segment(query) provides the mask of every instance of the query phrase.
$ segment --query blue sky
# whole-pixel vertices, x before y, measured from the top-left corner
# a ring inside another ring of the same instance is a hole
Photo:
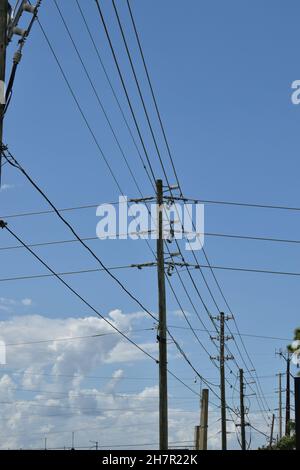
[[[299,6],[297,2],[217,0],[203,1],[134,1],[132,6],[176,166],[185,195],[197,198],[299,206],[298,181],[298,135],[300,108],[291,104],[291,83],[300,78],[297,57]],[[14,155],[59,208],[119,200],[119,192],[87,130],[37,24],[35,24],[25,49],[14,87],[14,94],[5,122],[5,141]],[[294,328],[299,326],[299,278],[223,271],[215,271],[242,333],[292,338]],[[101,145],[125,194],[136,198],[138,194],[52,1],[42,4],[40,19]],[[92,313],[53,279],[1,282],[1,298],[15,300],[16,304],[3,312],[3,321],[37,314],[51,319],[81,318]],[[206,231],[235,234],[298,239],[299,222],[297,212],[206,205]],[[299,245],[293,245],[206,237],[205,248],[211,264],[298,272]],[[83,25],[74,0],[64,0],[59,3],[131,166],[146,197],[153,194]],[[68,277],[72,285],[105,315],[116,308],[129,315],[140,310],[105,273],[95,273]],[[275,348],[285,347],[287,340],[273,341],[244,337],[245,344],[255,365],[271,409],[277,408],[277,381],[275,374],[284,369],[284,363],[275,357]],[[7,165],[3,173],[3,183],[9,187],[0,191],[1,215],[47,209],[46,204],[22,176]],[[104,0],[103,9],[157,177],[163,177],[132,78],[110,0]],[[31,243],[71,238],[70,234],[53,214],[7,219],[11,228],[23,239]],[[91,246],[107,266],[152,261],[151,255],[144,241],[121,241],[91,241]],[[59,272],[98,267],[89,255],[76,244],[38,248],[37,252]],[[80,1],[108,72],[132,129],[133,124],[104,33],[97,16],[94,1]],[[157,313],[156,272],[151,269],[140,271],[121,271],[116,274],[152,312]],[[1,251],[0,278],[43,273],[43,268],[23,250]],[[117,1],[118,6],[135,62],[169,175],[171,170],[150,97],[124,1]],[[190,332],[178,329],[174,333],[203,376],[217,380],[217,371],[199,348]],[[64,214],[82,236],[94,236],[97,221],[94,208]],[[121,364],[126,376],[152,377],[155,385],[156,367],[146,360]],[[170,346],[170,366],[194,388],[194,374]],[[174,313],[178,308],[172,293],[168,292],[169,325],[186,326],[184,319]],[[195,327],[201,327],[175,275],[172,282]],[[198,272],[194,274],[195,280],[212,313],[217,312]],[[123,381],[119,390],[142,391],[148,380]],[[92,368],[95,375],[111,375],[119,365],[114,363]],[[200,315],[208,325],[207,317],[184,272],[184,278]],[[224,311],[225,305],[209,273],[205,273],[220,307]],[[134,335],[138,341],[155,343],[155,332],[145,332]],[[134,319],[135,328],[152,328],[152,319]],[[171,381],[170,392],[185,397],[190,393]],[[257,402],[251,398],[254,417],[263,431],[268,432],[266,425],[255,413]],[[216,351],[204,331],[198,335],[213,355]],[[1,247],[16,244],[7,234],[1,233]],[[185,404],[185,409],[198,411],[197,397]],[[9,47],[8,64],[16,47],[15,40]],[[234,345],[229,345],[240,364],[240,359]],[[21,299],[32,299],[32,304],[23,306]],[[40,339],[47,338],[47,332],[40,331]],[[201,252],[198,260],[205,261]]]

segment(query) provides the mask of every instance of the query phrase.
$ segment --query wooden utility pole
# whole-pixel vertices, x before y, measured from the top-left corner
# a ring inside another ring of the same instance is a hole
[[[202,391],[201,404],[201,415],[200,419],[199,440],[199,446],[197,450],[207,450],[208,427],[208,417],[209,395],[209,390],[207,389],[203,389]]]
[[[243,369],[240,369],[240,407],[241,421],[240,425],[241,427],[241,445],[242,451],[246,451],[246,434],[245,429],[246,425],[245,421],[245,417],[244,396],[244,373]]]
[[[227,438],[226,405],[226,395],[225,372],[225,316],[223,312],[220,315],[220,378],[221,400],[221,420],[222,442],[222,450],[227,450]]]
[[[157,257],[158,279],[159,309],[159,324],[158,331],[159,353],[159,436],[160,450],[168,450],[168,401],[167,378],[167,332],[166,309],[165,277],[164,254],[163,221],[163,185],[162,180],[157,180],[156,184],[157,196],[158,232],[157,243]]]
[[[279,392],[278,390],[279,396],[279,439],[282,439],[283,432],[282,419],[282,373],[280,373],[278,374],[279,380]]]
[[[288,351],[286,360],[287,364],[286,381],[286,418],[285,423],[286,421],[285,432],[286,436],[290,436],[290,366],[291,358],[290,351],[289,353]]]
[[[195,450],[200,450],[200,426],[198,425],[196,426],[195,427],[194,438],[195,446]]]
[[[225,342],[233,338],[230,336],[225,336],[225,322],[233,318],[230,316],[226,316],[222,311],[219,316],[213,319],[220,322],[220,328],[218,337],[211,337],[212,340],[219,340],[219,345],[220,355],[217,357],[211,357],[212,360],[219,360],[220,380],[221,406],[221,430],[222,450],[227,450],[227,429],[226,406],[226,390],[225,367],[225,361],[233,359],[235,358],[231,355],[225,356]]]
[[[286,436],[290,436],[290,385],[290,365],[292,357],[290,351],[287,351],[287,354],[283,353],[281,349],[280,351],[275,353],[278,355],[286,361],[286,406],[285,427],[285,434]]]
[[[273,440],[274,428],[275,416],[273,413],[272,420],[271,430],[270,437],[270,441],[269,445],[270,449],[272,448]]]
[[[8,0],[0,0],[0,145],[3,146],[3,128],[4,114],[6,102],[5,97],[5,83],[6,61],[7,35],[8,17],[9,9],[9,5]],[[2,155],[1,151],[0,158],[0,185],[1,183],[1,175]]]
[[[295,422],[296,442],[296,450],[300,451],[300,377],[295,377],[294,381],[295,393]]]

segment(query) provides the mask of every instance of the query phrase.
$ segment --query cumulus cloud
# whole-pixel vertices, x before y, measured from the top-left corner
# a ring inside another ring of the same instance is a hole
[[[7,350],[7,363],[0,381],[0,398],[3,404],[2,409],[3,424],[0,434],[1,448],[35,447],[45,434],[50,435],[53,446],[59,446],[64,436],[64,429],[75,429],[99,427],[99,430],[114,427],[119,422],[121,427],[135,420],[137,402],[140,406],[140,398],[133,395],[122,397],[115,393],[117,385],[123,376],[123,370],[117,364],[129,361],[133,364],[147,358],[123,338],[103,319],[96,317],[74,318],[48,318],[37,315],[23,315],[0,322],[1,339],[5,341]],[[143,319],[145,315],[140,313],[125,314],[118,310],[109,312],[107,319],[115,326],[129,335],[135,323]],[[106,382],[90,388],[84,378],[94,370],[99,370],[101,366],[110,368],[111,379]],[[21,304],[29,307],[32,302],[29,298],[19,301],[1,298],[0,305],[13,308]],[[154,342],[140,345],[156,354],[157,346],[154,335]],[[78,432],[78,437],[85,442],[85,433]],[[122,440],[122,433],[117,437]]]
[[[135,388],[119,392],[119,384],[127,384],[124,369],[132,366],[135,375],[139,374],[138,370],[147,370],[149,360],[113,330],[103,319],[95,317],[75,318],[46,318],[39,315],[25,315],[0,322],[0,332],[7,345],[7,365],[2,370],[0,381],[1,420],[0,448],[43,448],[45,436],[49,448],[59,448],[71,445],[71,434],[75,430],[75,446],[89,447],[91,440],[98,440],[101,445],[108,448],[118,445],[157,448],[158,436],[158,382],[150,385],[142,381],[129,383]],[[199,421],[199,400],[183,388],[170,389],[169,414],[170,441],[191,448],[194,438],[194,427]],[[125,314],[120,310],[113,310],[107,317],[117,328],[128,333],[134,332],[136,323],[144,320],[144,315],[140,313]],[[209,436],[210,448],[218,448],[220,444],[220,434],[219,409],[210,409]],[[156,357],[158,345],[153,331],[153,342],[140,341],[134,336],[136,342]],[[236,442],[234,425],[229,423],[229,444]],[[105,381],[97,380],[98,374],[107,376]],[[96,379],[91,382],[88,378]]]

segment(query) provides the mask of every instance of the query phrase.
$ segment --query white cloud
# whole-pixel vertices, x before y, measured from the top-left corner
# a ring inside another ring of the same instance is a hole
[[[0,297],[0,310],[10,313],[14,312],[16,307],[22,306],[23,307],[27,307],[32,306],[33,302],[31,298],[25,298],[21,300],[12,299],[3,297]]]
[[[176,310],[172,312],[175,317],[180,318],[184,318],[184,314],[186,317],[190,317],[190,313],[187,311]]]
[[[37,315],[27,315],[0,322],[0,331],[7,344],[7,353],[8,363],[0,380],[1,419],[0,448],[43,448],[45,436],[49,447],[59,447],[71,444],[71,433],[75,430],[75,446],[90,446],[90,440],[97,440],[105,446],[158,443],[158,387],[156,383],[148,387],[143,381],[129,383],[137,391],[119,392],[119,384],[128,385],[123,368],[131,364],[136,375],[141,368],[147,370],[149,360],[116,333],[87,339],[75,339],[70,341],[58,340],[70,337],[86,336],[113,332],[112,328],[102,319],[96,317],[76,318],[47,318]],[[169,418],[170,442],[194,441],[194,427],[199,421],[199,401],[197,395],[193,398],[186,389],[181,387],[174,391],[170,387]],[[107,317],[120,330],[129,332],[134,329],[135,324],[144,318],[143,313],[124,314],[119,310],[113,310]],[[218,448],[220,444],[220,434],[219,410],[212,409],[210,414],[209,437],[210,448]],[[105,381],[88,381],[86,377],[102,370],[109,378]],[[153,343],[138,343],[153,355],[157,356],[157,345],[153,334]],[[34,344],[25,344],[34,341],[55,339],[56,341]],[[229,434],[229,445],[236,441],[235,434]],[[182,396],[189,396],[188,404],[182,400]],[[229,423],[229,431],[235,431],[233,425]],[[259,429],[259,418],[256,423]],[[134,339],[138,342],[135,334]]]

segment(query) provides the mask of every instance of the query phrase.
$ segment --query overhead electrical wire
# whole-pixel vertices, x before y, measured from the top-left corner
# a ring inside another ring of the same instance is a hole
[[[41,258],[22,241],[7,225],[5,228],[19,243],[23,244],[29,253],[35,258],[49,271],[71,292],[78,298],[90,309],[98,316],[100,317],[124,338],[146,355],[157,363],[157,359],[150,354],[137,344],[130,338],[120,330],[103,315],[94,307],[86,300],[74,289],[60,276]],[[150,316],[157,321],[155,316],[149,312]]]
[[[44,36],[57,63],[70,91],[80,112],[86,123],[95,141],[95,135],[93,135],[93,132],[85,116],[73,90],[60,63],[50,42],[46,34],[44,29],[39,21],[40,26]],[[120,191],[122,192],[120,187],[110,167],[109,168],[111,173]],[[99,145],[97,145],[105,161],[107,162],[107,161]],[[175,340],[174,343],[178,345]]]
[[[145,112],[149,125],[151,133],[153,137],[154,143],[156,144],[156,141],[152,131],[151,123],[149,121],[147,112],[138,82],[133,64],[128,47],[126,40],[117,10],[115,4],[114,0],[113,1],[113,5],[124,42],[127,53],[131,66],[135,79],[142,102]],[[216,277],[211,267],[211,271],[217,286],[225,302],[227,303],[224,294]],[[96,1],[97,8],[101,17],[102,22],[106,31],[107,30],[101,9],[98,0],[94,0]],[[204,277],[202,273],[202,275],[207,287],[214,301],[214,298]],[[164,166],[161,160],[159,151],[156,145],[157,151],[158,151],[158,155],[162,165],[164,173],[165,174]],[[147,74],[147,78],[150,84],[153,93],[153,91],[150,80],[148,72]],[[203,251],[208,264],[210,265],[208,258],[204,250]],[[163,129],[161,118],[160,123]],[[157,107],[156,99],[155,101],[156,107]],[[194,251],[193,254],[196,260]],[[138,39],[139,45],[140,47],[140,43]],[[166,178],[166,179],[168,183],[168,178]],[[168,142],[167,145],[169,150]],[[144,60],[145,67],[146,65]],[[180,190],[182,195],[181,188]],[[132,17],[132,12],[131,15]],[[136,32],[136,27],[135,30]],[[164,134],[165,136],[165,131]],[[170,187],[169,183],[168,184]]]
[[[20,170],[21,172],[42,196],[52,208],[60,219],[71,231],[76,238],[89,252],[97,260],[101,266],[117,283],[125,292],[133,300],[147,313],[157,322],[157,319],[149,310],[145,308],[141,302],[132,294],[128,290],[110,271],[102,262],[98,256],[87,246],[77,234],[73,227],[64,218],[46,195],[32,179],[11,153],[6,148],[6,153],[2,152],[9,164]],[[51,268],[30,248],[15,234],[5,225],[5,229],[9,231],[19,242],[22,245],[36,258],[57,278],[70,290],[78,297],[96,313],[104,319],[106,319],[84,299]],[[188,364],[201,379],[209,386],[208,382],[206,381],[192,364],[174,337],[173,334],[168,331],[169,334],[178,350]],[[136,346],[157,362],[155,358],[142,349],[137,344]],[[132,340],[122,333],[131,343],[136,344]],[[174,374],[170,371],[168,372],[173,375]]]
[[[90,84],[97,102],[101,109],[104,115],[121,155],[139,193],[142,197],[142,192],[139,185],[134,173],[131,167],[128,162],[127,158],[111,122],[107,112],[102,102],[98,92],[89,72],[85,63],[81,55],[71,32],[59,6],[56,0],[52,0],[57,10],[65,29],[83,69],[87,78],[87,79]]]
[[[221,205],[236,206],[252,208],[279,210],[300,212],[300,207],[281,205],[277,205],[258,203],[252,203],[235,201],[215,200],[204,199],[196,198],[180,197],[174,199],[178,200],[182,200],[184,202],[202,203],[206,204]]]
[[[134,146],[138,154],[140,160],[150,182],[153,188],[153,183],[150,176],[149,171],[144,161],[141,153],[135,138],[131,129],[128,121],[123,110],[119,99],[112,83],[110,79],[107,71],[101,56],[86,19],[85,15],[81,6],[78,0],[75,0],[77,6],[81,17],[88,35],[92,44],[97,57],[99,63],[108,83],[113,95],[114,99],[121,114],[123,120],[128,131]]]
[[[138,33],[134,19],[129,0],[127,0],[127,4],[129,11],[131,20],[133,24],[134,29],[137,41],[145,69],[147,78],[155,106],[160,124],[163,134],[166,145],[173,167],[176,178],[180,189],[181,194],[182,196],[182,192],[178,178],[175,168],[173,159],[171,153],[169,144],[167,139],[166,134],[157,103],[151,81],[150,77],[146,63]],[[216,278],[212,272],[213,276],[221,294],[227,305],[229,307],[221,288]],[[204,253],[206,259],[209,265],[208,257],[205,252]],[[114,8],[117,14],[117,12],[114,0],[113,1]],[[234,317],[235,325],[236,321]],[[250,362],[253,365],[252,361]],[[249,359],[249,354],[248,357]]]
[[[57,7],[61,17],[63,21],[72,42],[78,55],[88,77],[90,82],[91,82],[91,80],[83,62],[83,61],[80,56],[79,52],[76,46],[64,19],[59,9],[57,4],[54,0],[54,4],[55,3]],[[182,354],[182,352],[180,348],[178,347],[178,343],[173,339],[175,344],[181,354]],[[48,38],[46,37],[48,44],[50,43]],[[92,83],[91,83],[94,90],[95,92],[95,88]],[[63,72],[63,76],[66,77],[66,76]],[[51,50],[53,51],[53,49],[51,46]],[[186,361],[186,356],[184,356],[184,357]],[[152,171],[153,175],[154,177],[154,173]],[[61,67],[60,65],[60,69],[62,69]],[[150,125],[150,120],[149,123]]]
[[[12,155],[7,149],[9,159],[5,153],[3,153],[4,158],[8,161],[8,163],[18,169],[45,200],[55,212],[57,216],[70,231],[73,235],[78,241],[91,255],[100,265],[104,270],[134,302],[146,312],[154,319],[157,321],[156,317],[131,293],[117,277],[110,272],[110,271],[101,260],[94,252],[81,238],[77,233],[71,224],[64,218],[56,207],[51,201],[45,193],[34,181],[25,170]],[[25,246],[29,251],[30,249],[26,244]],[[20,244],[24,245],[24,242],[20,241]],[[9,230],[7,226],[7,230]]]

